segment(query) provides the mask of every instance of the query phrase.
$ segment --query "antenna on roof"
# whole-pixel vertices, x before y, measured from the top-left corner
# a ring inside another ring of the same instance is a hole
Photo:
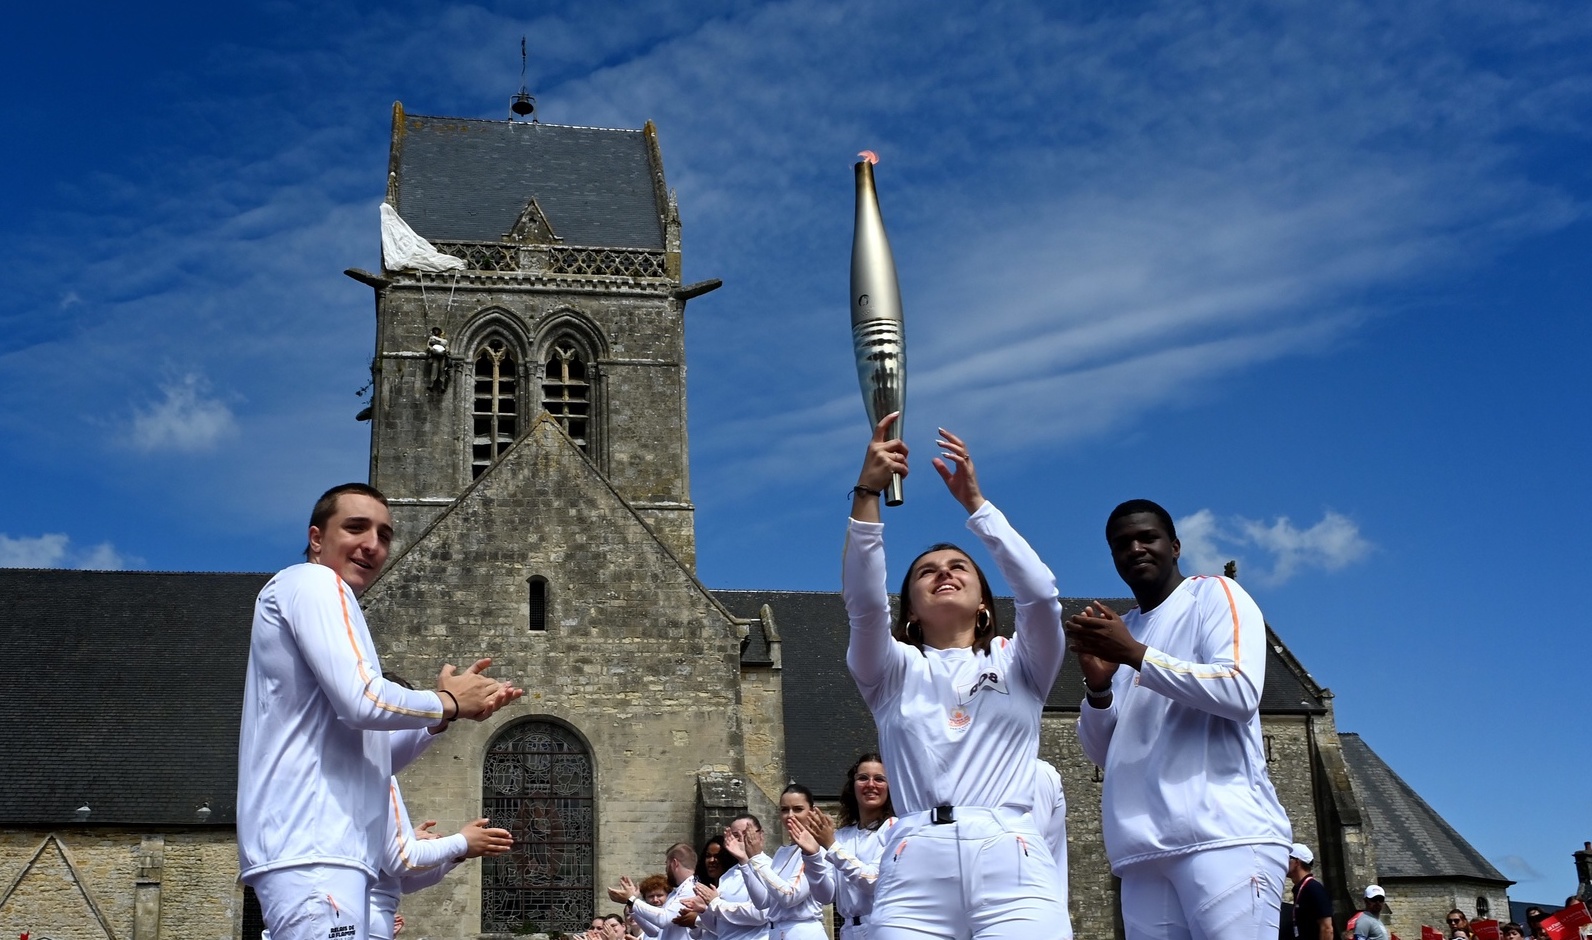
[[[519,92],[511,98],[511,113],[522,118],[530,115],[533,123],[539,123],[533,115],[535,110],[535,98],[529,94],[525,80],[527,56],[526,47],[526,39],[522,35],[521,46],[522,61],[521,86]]]

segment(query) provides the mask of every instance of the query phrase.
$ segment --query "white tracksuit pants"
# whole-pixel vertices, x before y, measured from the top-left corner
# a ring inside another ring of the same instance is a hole
[[[866,934],[872,940],[1072,940],[1066,900],[1059,896],[1055,862],[1046,843],[1027,814],[957,806],[953,823],[937,825],[930,822],[930,813],[913,814],[898,822],[882,857]]]
[[[1121,871],[1121,901],[1126,940],[1273,940],[1277,936],[1288,847],[1260,843],[1201,850],[1132,864]]]
[[[290,867],[254,875],[248,880],[260,903],[263,916],[272,940],[368,940],[369,876],[362,870],[343,866],[319,865]]]

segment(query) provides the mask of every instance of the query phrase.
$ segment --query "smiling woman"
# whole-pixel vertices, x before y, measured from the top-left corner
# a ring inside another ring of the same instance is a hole
[[[892,940],[935,938],[1071,938],[1072,932],[1057,861],[1032,819],[1040,712],[1064,656],[1058,594],[1053,574],[980,491],[970,452],[960,437],[940,428],[942,456],[932,462],[950,492],[969,514],[968,526],[994,555],[1017,600],[1017,629],[1012,639],[997,638],[993,597],[986,577],[965,551],[939,543],[911,562],[902,588],[899,615],[892,626],[886,587],[879,496],[893,476],[908,474],[906,444],[887,439],[896,414],[879,421],[858,478],[843,560],[843,593],[852,630],[846,662],[878,727],[882,764],[860,763],[853,781],[860,812],[864,798],[879,799],[878,783],[861,769],[889,771],[887,795],[906,813],[890,834],[891,860],[875,881],[872,913],[855,925],[865,937]]]

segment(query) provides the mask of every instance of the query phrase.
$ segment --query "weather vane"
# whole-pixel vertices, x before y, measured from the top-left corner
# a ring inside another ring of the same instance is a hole
[[[525,79],[527,59],[526,38],[522,36],[521,44],[522,66],[520,91],[511,98],[511,112],[521,118],[533,115],[536,107],[535,98],[529,94]],[[539,122],[534,116],[530,118],[534,124]]]

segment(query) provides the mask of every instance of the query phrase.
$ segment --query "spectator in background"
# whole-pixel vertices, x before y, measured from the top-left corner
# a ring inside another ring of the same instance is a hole
[[[1515,922],[1509,922],[1504,924],[1500,928],[1500,936],[1501,940],[1523,940],[1524,935],[1524,931],[1521,925]]]
[[[1460,909],[1456,908],[1450,911],[1446,918],[1446,922],[1450,938],[1465,938],[1469,940],[1471,933],[1468,917]]]
[[[1332,905],[1330,894],[1322,883],[1312,875],[1314,856],[1312,850],[1302,843],[1293,843],[1290,848],[1288,864],[1288,876],[1294,885],[1293,901],[1294,939],[1299,940],[1333,940]]]
[[[727,864],[722,837],[714,837],[707,840],[699,854],[695,872],[695,877],[699,885],[705,885],[716,888],[722,875],[735,860],[730,859]]]
[[[1364,892],[1364,911],[1355,919],[1352,936],[1356,940],[1389,940],[1389,932],[1380,919],[1386,903],[1384,890],[1378,885],[1368,885]]]

